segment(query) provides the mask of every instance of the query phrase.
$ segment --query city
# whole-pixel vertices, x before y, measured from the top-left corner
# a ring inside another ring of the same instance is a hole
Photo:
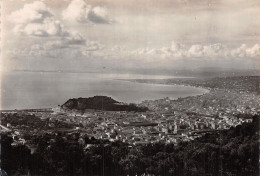
[[[172,100],[165,98],[158,100],[144,101],[138,106],[145,106],[150,108],[147,112],[121,111],[107,111],[87,109],[83,112],[75,109],[67,109],[60,107],[44,110],[6,111],[2,111],[1,116],[2,127],[4,131],[11,131],[14,141],[13,145],[20,143],[25,144],[29,144],[33,142],[24,139],[24,134],[28,134],[33,135],[37,134],[41,131],[33,126],[25,120],[26,124],[15,125],[19,120],[13,124],[11,120],[15,114],[22,119],[25,115],[29,117],[28,121],[32,121],[31,115],[37,122],[38,126],[43,123],[48,128],[47,132],[62,131],[73,133],[79,133],[83,136],[93,137],[97,139],[109,140],[110,142],[121,141],[133,145],[161,142],[178,144],[181,141],[189,141],[202,136],[207,133],[212,133],[228,129],[244,123],[248,123],[252,121],[252,116],[259,113],[257,94],[248,91],[246,87],[253,88],[250,84],[243,85],[232,84],[233,88],[219,89],[213,89],[208,93],[194,97],[180,98],[176,100]],[[248,77],[251,82],[254,83],[256,77]],[[224,80],[231,78],[222,78]],[[217,84],[222,86],[224,84]]]

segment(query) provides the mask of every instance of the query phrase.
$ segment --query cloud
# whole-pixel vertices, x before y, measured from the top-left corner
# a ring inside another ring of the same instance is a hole
[[[107,9],[105,7],[97,6],[95,7],[89,12],[88,16],[89,20],[95,23],[109,23],[108,14]]]
[[[260,45],[258,44],[256,44],[251,48],[246,49],[247,55],[250,57],[260,57]]]
[[[132,52],[132,54],[137,55],[148,55],[150,57],[156,57],[164,58],[171,57],[178,58],[182,58],[187,56],[187,47],[183,44],[178,43],[174,42],[172,42],[170,46],[159,48],[144,48],[138,49]]]
[[[36,56],[37,56],[60,59],[69,58],[73,59],[78,57],[80,56],[80,52],[78,48],[74,48],[73,46],[70,46],[66,40],[55,40],[53,41],[49,41],[42,44],[35,44],[31,46],[26,54],[26,56],[30,56],[34,58]]]
[[[69,48],[69,47],[66,42],[65,42],[61,40],[53,40],[55,41],[50,41],[43,43],[37,43],[25,48],[15,49],[7,51],[7,54],[13,58],[19,57],[23,57],[23,56],[27,57],[36,56],[49,56],[54,57],[52,56],[57,55],[58,52],[65,53],[63,52]]]
[[[13,31],[17,34],[21,34],[30,36],[47,37],[60,37],[68,45],[74,45],[85,44],[85,40],[82,36],[82,35],[75,31],[72,32],[65,29],[61,22],[55,19],[53,14],[47,6],[41,1],[36,1],[34,2],[29,4],[25,4],[23,8],[19,10],[12,12],[10,16],[9,15],[9,20],[15,24]]]
[[[188,51],[188,57],[205,57],[209,58],[216,57],[225,57],[227,53],[227,48],[225,48],[222,44],[218,43],[217,44],[207,45],[201,45],[195,44],[197,45],[192,45]]]
[[[189,47],[183,44],[172,42],[171,46],[167,47],[157,48],[141,48],[133,51],[132,54],[136,56],[140,56],[154,58],[159,58],[180,59],[185,58],[196,59],[194,58],[203,59],[209,59],[230,58],[255,58],[260,56],[260,45],[256,44],[253,46],[251,48],[244,44],[236,48],[229,48],[225,46],[220,43],[206,45],[196,44],[192,45]]]
[[[236,57],[246,57],[247,56],[246,49],[247,51],[247,47],[246,44],[242,44],[241,46],[237,48],[232,50],[231,52],[231,56]]]
[[[61,25],[59,21],[55,21],[52,19],[46,19],[41,23],[34,23],[20,24],[15,26],[14,31],[17,34],[24,34],[34,36],[38,36],[42,37],[49,36],[64,36],[68,35],[67,31],[64,31],[64,29],[62,25]]]
[[[7,54],[13,58],[21,57],[26,56],[24,57],[38,58],[38,56],[40,56],[44,58],[48,57],[49,58],[54,58],[61,59],[66,58],[77,59],[91,56],[92,57],[103,57],[103,52],[104,46],[98,42],[94,41],[84,41],[84,45],[75,46],[82,40],[77,38],[73,40],[71,38],[70,40],[61,38],[63,39],[59,39],[51,40],[45,42],[39,43],[40,42],[35,43],[29,47],[22,48],[7,51]]]
[[[81,34],[75,31],[71,32],[68,32],[68,34],[64,40],[68,43],[66,44],[73,45],[85,45],[86,41],[85,40]]]
[[[248,57],[253,58],[260,57],[260,45],[258,44],[256,44],[250,48],[249,46],[248,48],[246,44],[242,44],[241,46],[237,48],[232,50],[231,53],[232,56],[235,57]]]
[[[49,41],[43,44],[35,44],[30,47],[31,51],[47,50],[51,50],[58,49],[68,48],[68,47],[67,43],[61,40],[56,40],[54,41]]]
[[[30,4],[25,4],[23,8],[12,13],[9,18],[12,22],[20,24],[31,23],[39,23],[43,22],[46,18],[52,17],[53,15],[44,3],[40,1],[36,1]]]
[[[49,36],[63,36],[68,35],[68,33],[64,28],[62,24],[57,20],[54,19],[54,15],[53,14],[50,10],[43,2],[39,1],[36,1],[30,4],[25,4],[23,8],[19,10],[12,12],[10,16],[9,15],[9,20],[15,24],[16,24],[14,28],[14,32],[18,34],[23,34],[35,36],[42,36],[40,37]]]
[[[108,13],[107,8],[106,8],[102,6],[95,6],[93,7],[85,2],[84,0],[72,0],[70,4],[68,6],[63,12],[63,19],[66,20],[81,23],[99,23],[106,24],[110,23],[110,18],[109,20]]]
[[[98,42],[94,41],[87,41],[85,46],[81,48],[81,53],[84,57],[87,56],[85,57],[98,58],[102,58],[106,56],[108,52],[107,47]]]

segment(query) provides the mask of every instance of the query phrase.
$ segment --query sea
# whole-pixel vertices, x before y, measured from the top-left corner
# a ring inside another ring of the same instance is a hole
[[[71,98],[88,97],[99,95],[109,96],[118,101],[129,103],[140,103],[145,100],[154,100],[164,98],[177,99],[175,98],[199,95],[206,93],[208,90],[202,88],[179,85],[171,85],[153,84],[139,83],[132,81],[119,80],[122,79],[155,79],[180,78],[167,75],[148,75],[126,74],[91,73],[52,72],[47,72],[13,71],[11,72],[3,73],[1,83],[1,110],[27,109],[48,108],[52,108],[61,105]]]

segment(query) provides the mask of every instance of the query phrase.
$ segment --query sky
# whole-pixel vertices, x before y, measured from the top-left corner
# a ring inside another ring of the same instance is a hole
[[[1,53],[2,57],[0,65],[2,71],[23,70],[82,71],[99,72],[105,69],[112,72],[127,72],[131,70],[176,69],[197,69],[208,67],[232,69],[259,69],[260,45],[259,39],[260,19],[260,0],[160,0],[52,0],[3,0],[1,6]]]

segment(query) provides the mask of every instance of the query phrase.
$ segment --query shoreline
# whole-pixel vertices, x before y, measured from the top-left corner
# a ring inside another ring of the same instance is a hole
[[[21,111],[25,111],[34,112],[52,112],[52,109],[54,108],[34,108],[30,109],[26,108],[28,109],[13,109],[7,110],[9,109],[1,110],[0,111],[1,113],[4,112]]]
[[[204,89],[204,92],[201,94],[185,96],[182,97],[170,98],[170,100],[176,100],[180,98],[184,98],[200,96],[207,94],[211,92],[211,89],[202,87],[198,87],[189,85],[181,84],[173,84],[155,83],[150,83],[138,82],[134,81],[137,79],[130,80],[132,79],[112,79],[118,81],[123,81],[135,83],[142,84],[154,85],[167,86],[180,86],[193,88],[197,88]],[[33,112],[42,111],[46,112],[48,111],[52,111],[52,109],[57,107],[56,105],[55,107],[39,108],[35,108],[29,109],[31,108],[21,109],[0,109],[0,112],[4,112],[19,111],[28,111]],[[142,100],[139,102],[133,104],[138,104],[136,105],[143,103],[145,101],[153,101],[163,99],[167,97],[162,97],[158,99],[148,99]],[[138,79],[141,80],[146,80],[144,79]],[[191,78],[186,78],[189,79]],[[153,79],[156,80],[158,79]],[[164,80],[163,78],[162,80]]]
[[[181,86],[195,88],[199,88],[204,90],[204,92],[196,95],[191,95],[180,97],[170,98],[170,100],[174,100],[175,101],[179,99],[179,98],[184,99],[188,99],[193,97],[197,97],[210,95],[214,95],[219,92],[224,92],[222,91],[229,93],[237,94],[237,96],[242,96],[248,94],[255,96],[257,96],[255,89],[250,84],[254,83],[257,78],[253,77],[243,76],[245,77],[236,77],[218,78],[203,80],[205,79],[191,79],[187,78],[181,79],[130,79],[115,79],[113,80],[120,81],[124,81],[141,84],[142,83],[153,85],[176,86]],[[6,109],[0,110],[1,112],[16,111],[28,111],[45,110],[47,111],[58,106],[54,106],[52,107],[39,108],[35,108],[29,109],[31,108],[11,109]],[[136,104],[141,104],[145,101],[152,101],[159,100],[168,97],[170,97],[166,95],[159,98],[154,99],[150,99],[148,98],[135,103]],[[244,80],[248,80],[250,82],[244,82]],[[236,85],[235,83],[240,83]],[[113,96],[111,95],[111,97],[115,97]],[[211,83],[216,83],[214,84]]]
[[[184,97],[181,98],[193,97],[207,94],[211,93],[214,89],[207,87],[198,86],[194,85],[182,84],[175,84],[177,83],[172,84],[162,83],[146,82],[138,82],[138,80],[148,80],[146,79],[132,79],[134,80],[128,79],[114,79],[116,80],[130,82],[142,84],[158,85],[173,86],[180,86],[194,88],[198,88],[203,89],[208,92],[206,92],[198,95],[196,95]],[[155,80],[159,80],[157,79],[149,79],[149,81]],[[160,79],[163,80],[167,80],[165,79]],[[195,79],[197,78],[193,77],[191,78],[195,78]],[[189,80],[189,78],[186,79]],[[173,100],[175,100],[174,98]],[[145,101],[144,99],[143,101]]]

